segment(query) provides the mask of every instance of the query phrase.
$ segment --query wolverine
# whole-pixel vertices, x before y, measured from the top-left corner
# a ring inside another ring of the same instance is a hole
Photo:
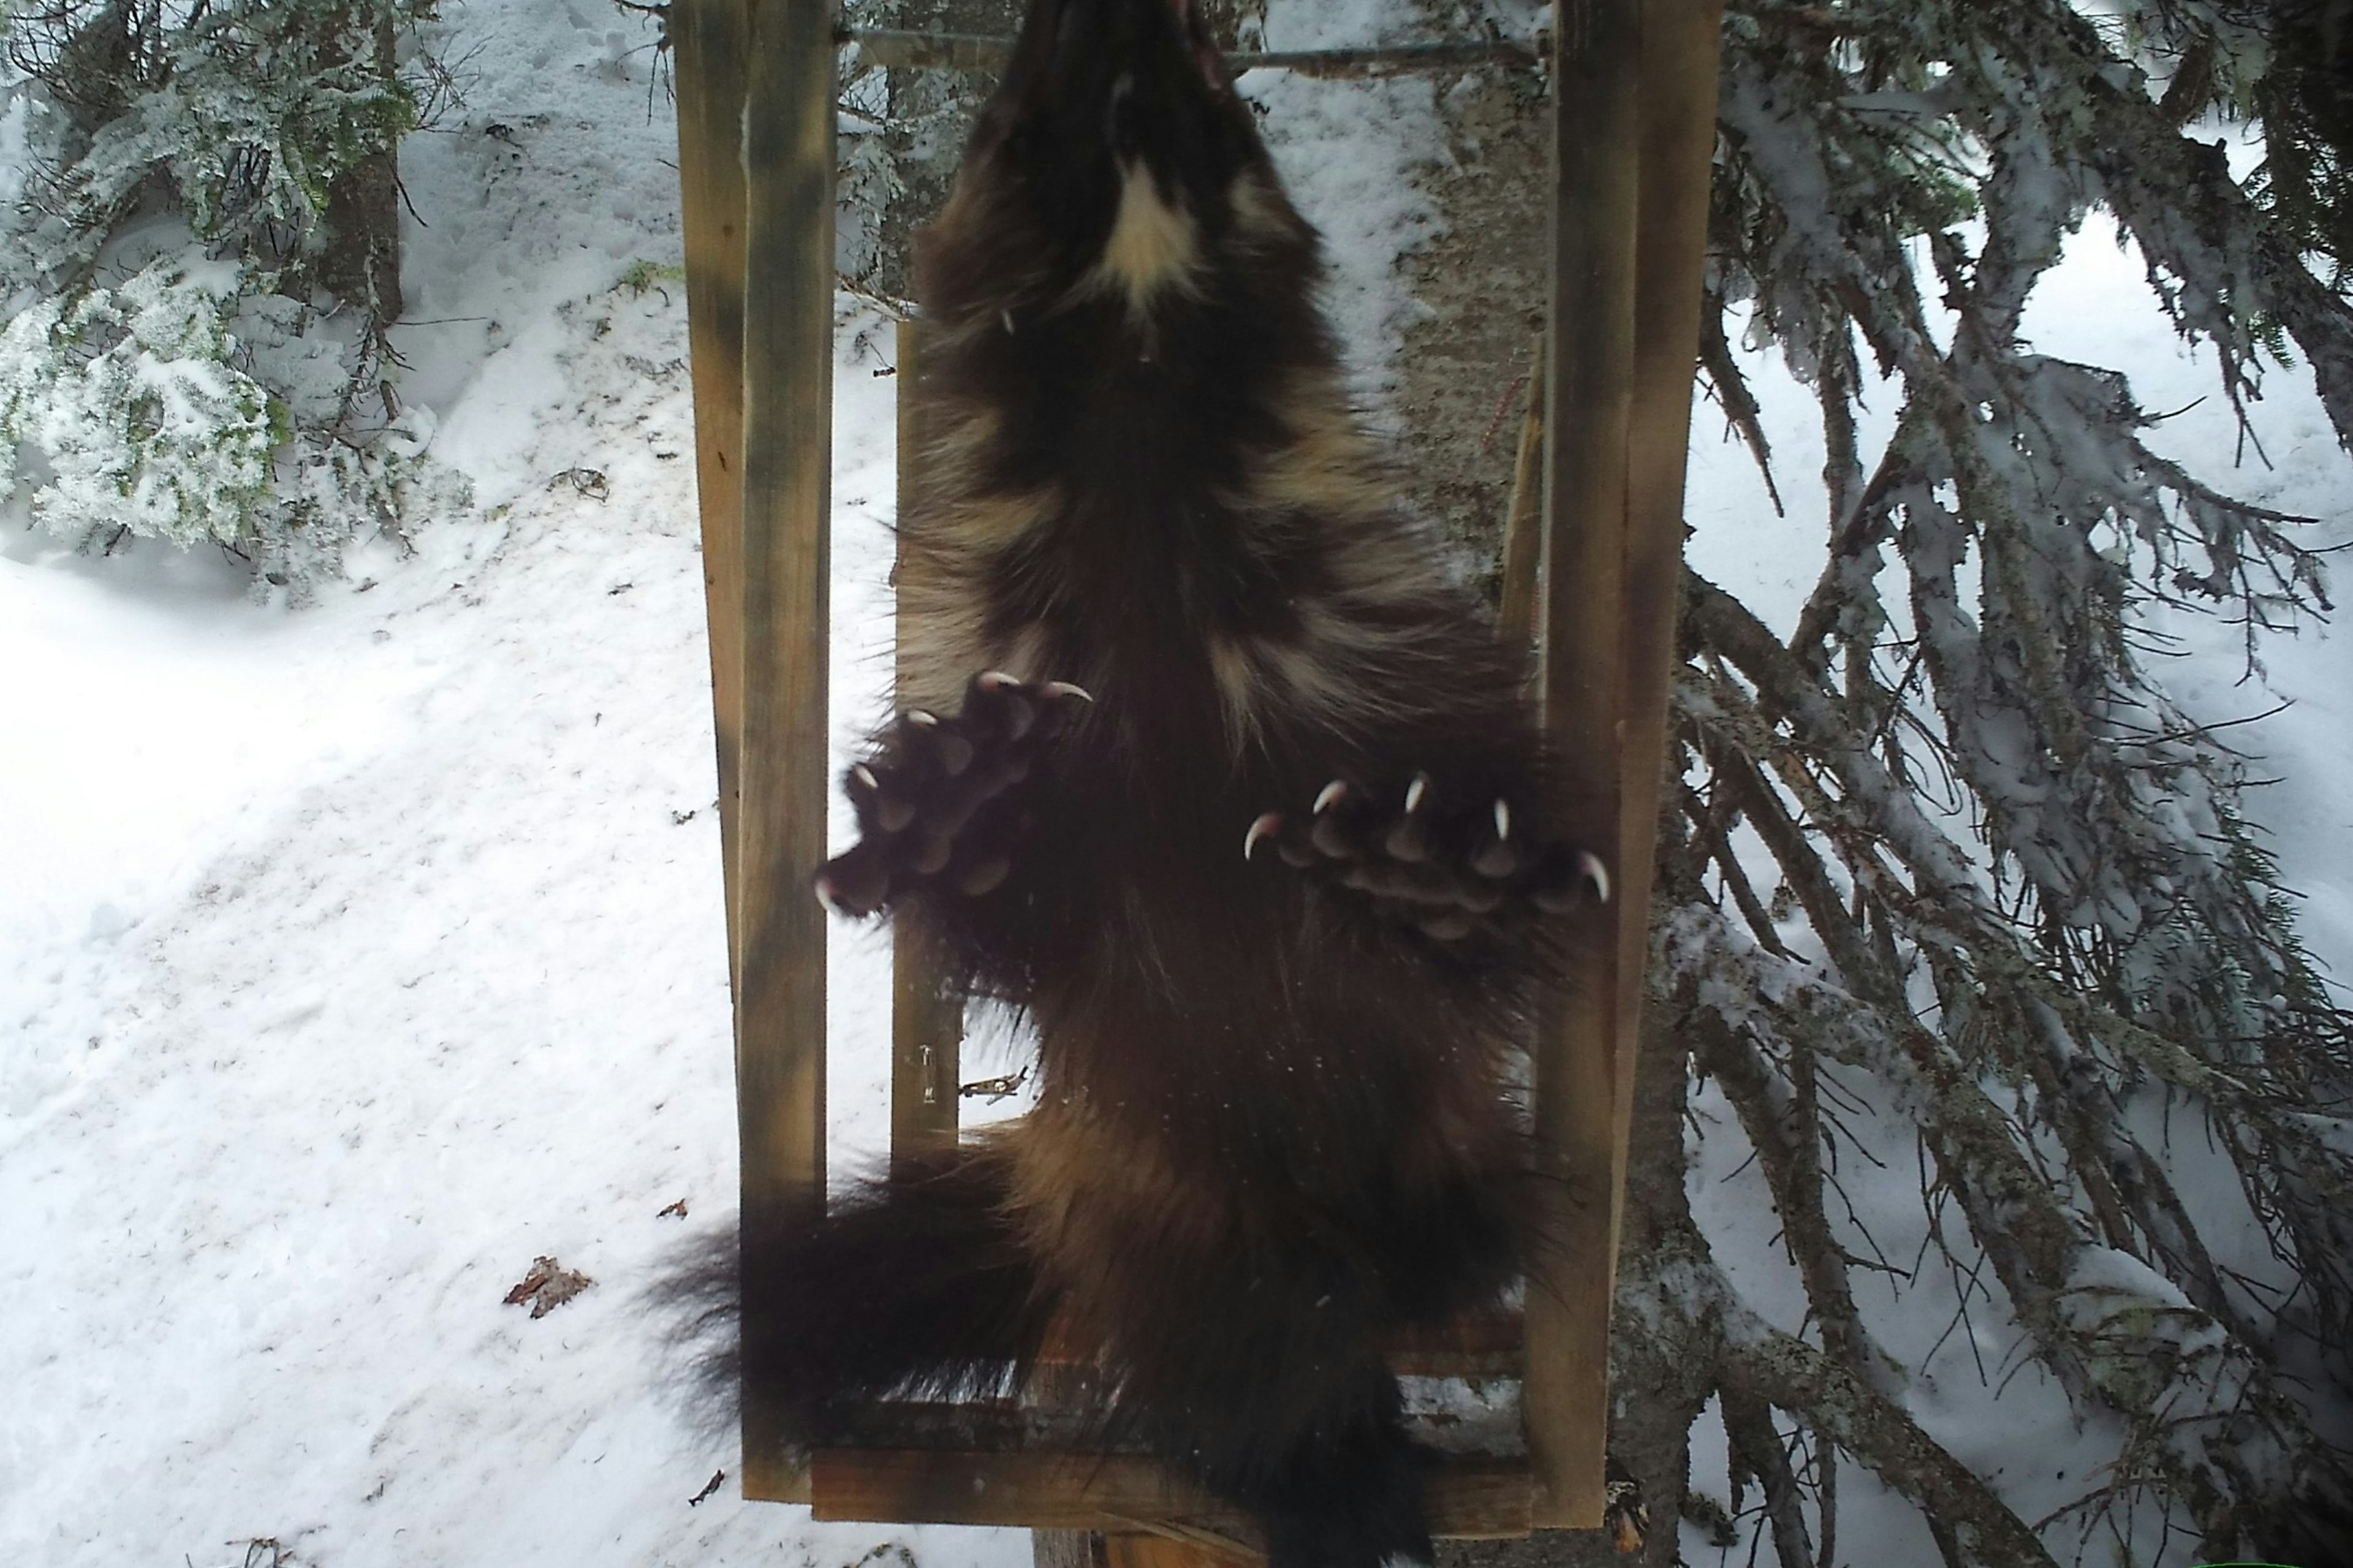
[[[802,1445],[849,1438],[868,1401],[1018,1390],[1049,1333],[1097,1357],[1101,1441],[1150,1451],[1258,1520],[1273,1568],[1375,1568],[1431,1560],[1421,1485],[1430,1456],[1409,1437],[1382,1342],[1497,1299],[1520,1274],[1535,1236],[1527,1127],[1514,1092],[1514,1046],[1584,906],[1609,896],[1608,872],[1548,818],[1542,750],[1523,667],[1401,503],[1388,464],[1360,425],[1320,301],[1321,258],[1190,0],[1033,0],[1000,83],[978,119],[948,203],[920,241],[922,484],[901,515],[902,709],[844,778],[860,837],[824,868],[814,890],[839,912],[911,927],[957,984],[1026,1012],[1037,1030],[1039,1102],[1026,1117],[836,1196],[829,1210],[739,1238],[744,1293],[764,1303],[741,1368]]]

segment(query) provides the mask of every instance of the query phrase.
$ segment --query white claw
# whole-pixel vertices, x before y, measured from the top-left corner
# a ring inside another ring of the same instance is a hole
[[[1494,826],[1499,841],[1508,839],[1511,825],[1511,816],[1508,803],[1500,797],[1494,802],[1493,814]]]
[[[854,765],[851,771],[851,777],[860,786],[869,791],[879,791],[879,782],[876,776],[867,765],[861,763]]]
[[[1072,683],[1060,681],[1053,681],[1046,684],[1041,689],[1043,694],[1050,699],[1073,697],[1092,705],[1094,700],[1089,691]]]
[[[938,722],[936,716],[925,710],[918,709],[911,709],[903,715],[906,721],[920,727],[928,728],[935,727]]]
[[[1410,782],[1406,792],[1404,808],[1408,815],[1417,812],[1426,794],[1430,782],[1429,775],[1419,772]]]
[[[1313,807],[1314,813],[1320,815],[1344,797],[1346,792],[1345,781],[1335,780],[1325,785],[1315,798]]]
[[[1242,851],[1243,858],[1247,861],[1250,859],[1257,843],[1278,829],[1282,820],[1280,813],[1267,812],[1255,819],[1247,832]]]
[[[830,878],[820,874],[814,881],[813,890],[818,901],[831,914],[839,915],[844,911],[838,900]]]
[[[983,690],[995,691],[1008,686],[1021,684],[1015,676],[999,670],[991,670],[981,673],[977,679],[977,683]]]
[[[1007,335],[1015,335],[1016,330],[1014,321],[1009,309],[1000,309],[1000,321]]]
[[[1577,857],[1577,864],[1581,874],[1593,887],[1600,902],[1607,904],[1611,897],[1611,881],[1609,874],[1599,859],[1589,852],[1580,852]]]

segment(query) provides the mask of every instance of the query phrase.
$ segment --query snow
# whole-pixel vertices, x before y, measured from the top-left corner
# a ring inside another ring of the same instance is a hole
[[[297,614],[246,602],[242,574],[153,547],[90,561],[25,534],[0,555],[0,1556],[44,1565],[242,1563],[258,1538],[314,1563],[1027,1563],[1021,1533],[812,1524],[805,1510],[741,1501],[733,1445],[699,1436],[659,1391],[654,1333],[632,1299],[669,1247],[733,1210],[734,1134],[683,313],[671,132],[646,31],[597,0],[450,0],[443,22],[468,75],[466,110],[407,147],[406,396],[440,419],[436,452],[472,476],[481,514],[425,530],[416,557],[354,552],[353,587]],[[1437,220],[1409,176],[1436,121],[1427,85],[1316,83],[1250,78],[1302,205],[1328,230],[1337,311],[1376,398],[1413,305],[1393,261]],[[2353,973],[2353,809],[2335,784],[2353,750],[2337,633],[2272,640],[2261,676],[2242,680],[2232,628],[2186,617],[2171,689],[2211,721],[2294,705],[2233,733],[2284,781],[2253,800],[2305,900],[2306,935],[2340,974]],[[2107,1451],[2001,1329],[2000,1301],[1893,1291],[1865,1307],[1887,1347],[1916,1367],[1909,1406],[2031,1517],[2064,1501]],[[1788,515],[1775,521],[1748,459],[1700,409],[1691,488],[1694,563],[1785,627],[1811,585],[1821,509],[1810,395],[1773,362],[1751,361]],[[875,716],[887,625],[892,416],[888,329],[853,313],[840,334],[836,428],[836,747]],[[2146,406],[2173,408],[2211,389],[2150,305],[2139,266],[2093,223],[2035,297],[2028,328],[2045,351],[2126,368]],[[836,930],[830,1084],[837,1170],[882,1142],[887,952],[874,934]],[[1776,1327],[1799,1328],[1805,1303],[1738,1136],[1710,1137],[1692,1192],[1720,1260]],[[2318,518],[2322,542],[2353,541],[2353,485],[2307,384],[2282,372],[2256,413],[2274,466],[2241,469],[2242,490]],[[1902,1107],[1876,1105],[1852,1120],[1891,1168],[1847,1172],[1858,1215],[1904,1264],[1925,1227]],[[1917,1518],[1845,1467],[1840,1554],[1852,1562],[1927,1560]],[[1271,47],[1358,43],[1394,30],[1387,0],[1276,9]],[[501,1300],[543,1254],[597,1282],[541,1320]],[[2236,436],[2212,401],[2165,426],[2158,442],[2212,474]],[[1721,1432],[1701,1423],[1694,1483],[1722,1476]],[[1710,1088],[1694,1110],[1736,1135],[1731,1108]],[[657,264],[652,288],[621,285],[638,261]]]

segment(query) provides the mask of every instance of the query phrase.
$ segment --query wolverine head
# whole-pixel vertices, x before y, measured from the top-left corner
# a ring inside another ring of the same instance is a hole
[[[1139,317],[1211,289],[1219,272],[1247,251],[1261,269],[1274,252],[1313,248],[1313,237],[1281,194],[1249,107],[1239,96],[1193,0],[1032,0],[1003,78],[978,119],[949,203],[924,245],[921,273],[925,305],[941,320],[1114,299]]]

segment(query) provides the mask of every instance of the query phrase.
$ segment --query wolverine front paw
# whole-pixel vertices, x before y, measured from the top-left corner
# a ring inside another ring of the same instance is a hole
[[[1587,850],[1530,835],[1504,797],[1443,800],[1428,774],[1417,773],[1402,790],[1380,795],[1344,779],[1329,783],[1304,813],[1265,812],[1249,826],[1242,849],[1246,860],[1270,844],[1284,864],[1358,892],[1380,912],[1440,941],[1457,941],[1482,930],[1504,931],[1535,915],[1566,913],[1584,903],[1607,903],[1611,879],[1601,859]]]
[[[935,883],[975,897],[993,891],[1006,880],[1026,820],[1008,799],[1042,748],[1063,733],[1093,700],[1082,688],[1063,682],[1025,683],[1000,672],[987,671],[972,678],[958,714],[952,718],[910,709],[881,731],[868,757],[847,771],[843,784],[860,822],[860,842],[820,868],[814,886],[818,898],[837,913],[872,914],[910,886]]]

